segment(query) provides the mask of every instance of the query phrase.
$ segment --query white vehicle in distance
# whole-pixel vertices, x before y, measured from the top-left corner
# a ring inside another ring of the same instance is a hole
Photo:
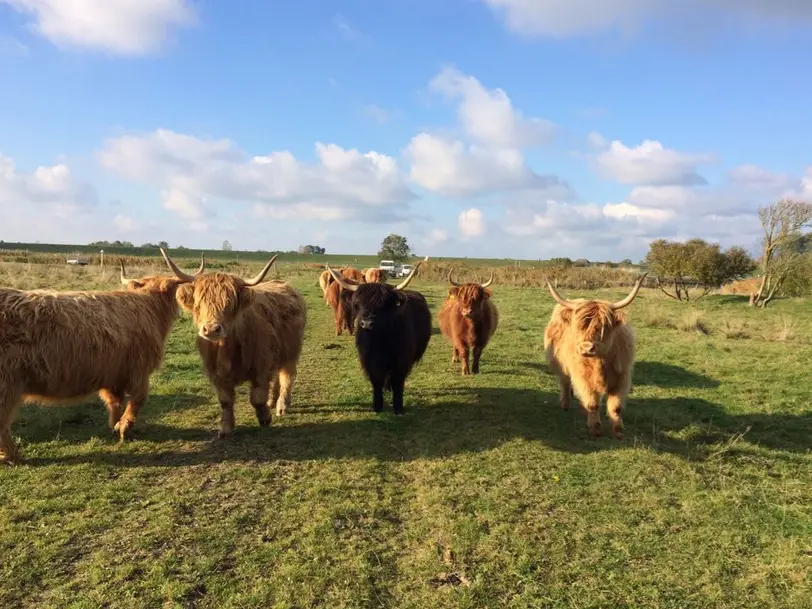
[[[403,264],[401,267],[399,276],[401,277],[405,277],[409,275],[412,271],[414,267],[412,264]]]
[[[391,277],[395,277],[396,273],[395,264],[393,260],[381,260],[379,267],[379,269],[383,271],[387,276]]]

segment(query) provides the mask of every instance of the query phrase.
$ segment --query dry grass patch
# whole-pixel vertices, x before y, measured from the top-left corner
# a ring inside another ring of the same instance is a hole
[[[726,319],[722,321],[721,330],[723,336],[728,339],[745,339],[750,338],[750,334],[747,322],[743,320]]]
[[[677,326],[681,331],[696,333],[704,335],[710,335],[710,329],[706,322],[704,321],[702,312],[697,310],[692,310],[684,315]]]

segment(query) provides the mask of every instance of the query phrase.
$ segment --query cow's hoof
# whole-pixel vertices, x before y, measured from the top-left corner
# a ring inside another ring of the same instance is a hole
[[[121,419],[116,424],[114,427],[114,433],[117,433],[119,437],[119,442],[123,443],[131,433],[133,424],[132,422],[127,420]]]
[[[219,429],[216,435],[216,439],[219,440],[223,440],[228,438],[233,434],[233,430]]]
[[[623,428],[619,428],[617,429],[613,429],[612,434],[613,438],[617,440],[623,440],[624,437]]]
[[[602,428],[599,426],[589,427],[589,436],[592,438],[598,438],[602,436]]]

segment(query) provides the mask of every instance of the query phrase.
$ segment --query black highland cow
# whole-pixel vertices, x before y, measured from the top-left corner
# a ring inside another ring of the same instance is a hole
[[[426,300],[419,292],[405,289],[419,268],[419,262],[407,278],[397,286],[380,283],[366,283],[355,285],[348,283],[336,272],[328,267],[333,277],[346,290],[352,293],[352,317],[350,322],[355,328],[356,347],[361,365],[373,388],[373,408],[377,413],[383,410],[383,388],[391,388],[393,409],[396,414],[403,414],[403,396],[404,384],[414,365],[423,357],[431,336],[431,314]]]

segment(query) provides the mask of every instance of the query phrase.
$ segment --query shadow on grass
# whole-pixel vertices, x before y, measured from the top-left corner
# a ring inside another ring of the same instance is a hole
[[[291,413],[281,420],[274,417],[271,428],[260,428],[255,424],[237,427],[233,436],[226,440],[211,441],[217,428],[181,428],[141,421],[135,442],[153,442],[156,452],[117,449],[53,458],[31,458],[29,465],[84,463],[105,463],[110,465],[171,467],[224,462],[305,461],[331,459],[375,459],[383,461],[431,460],[491,450],[515,440],[538,442],[556,451],[579,454],[642,446],[656,452],[673,454],[690,461],[700,461],[725,452],[743,435],[743,441],[774,450],[806,453],[812,429],[812,413],[731,415],[715,404],[696,398],[630,399],[625,413],[626,439],[621,442],[608,437],[588,439],[585,420],[575,403],[568,413],[559,409],[555,394],[526,389],[454,388],[436,397],[445,401],[425,406],[407,400],[406,415],[396,418],[389,408],[377,416],[368,411],[369,418],[332,421],[312,421],[314,414]],[[161,441],[192,441],[182,452],[160,447]],[[609,431],[608,419],[603,415],[605,434]]]
[[[681,367],[654,361],[637,361],[634,366],[633,377],[633,385],[646,386],[656,386],[666,388],[690,387],[695,388],[715,388],[721,385],[719,381],[705,375],[691,371]]]
[[[27,405],[23,406],[12,425],[13,433],[24,438],[26,443],[48,441],[57,438],[71,442],[83,442],[95,438],[112,437],[112,432],[109,428],[106,408],[100,398],[79,404],[66,406],[49,406]],[[146,404],[141,408],[135,427],[136,433],[142,434],[144,428],[150,427],[149,420],[168,413],[174,413],[196,408],[211,401],[211,397],[200,395],[183,393],[165,395],[151,394]],[[172,439],[184,434],[184,429],[175,428],[175,434],[169,433],[163,436],[163,440]],[[186,434],[188,439],[194,439]]]
[[[749,296],[741,294],[727,294],[725,295],[715,295],[709,298],[708,302],[719,305],[740,304],[749,304]]]

